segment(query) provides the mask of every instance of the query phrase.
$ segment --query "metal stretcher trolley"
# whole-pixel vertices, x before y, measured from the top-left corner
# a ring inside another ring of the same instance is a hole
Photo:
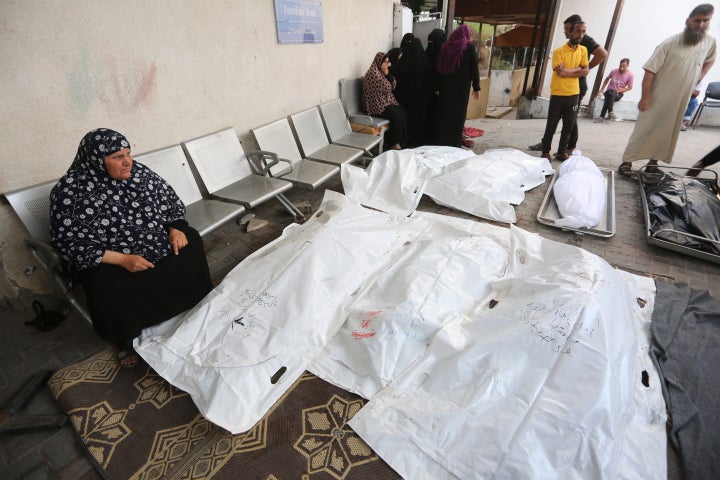
[[[713,262],[720,263],[720,196],[717,173],[711,170],[702,170],[699,177],[687,177],[673,172],[679,170],[686,171],[686,168],[663,166],[662,170],[667,173],[648,173],[644,167],[640,169],[638,176],[645,220],[647,239],[649,244]]]
[[[573,231],[579,234],[585,234],[598,236],[608,238],[613,236],[616,230],[615,217],[615,194],[614,171],[606,168],[599,168],[603,175],[605,180],[605,187],[606,197],[605,207],[599,223],[593,227],[587,228],[575,228],[561,227],[554,223],[563,216],[560,213],[554,197],[554,186],[559,174],[556,172],[553,176],[545,196],[542,202],[536,218],[539,223],[569,231]]]

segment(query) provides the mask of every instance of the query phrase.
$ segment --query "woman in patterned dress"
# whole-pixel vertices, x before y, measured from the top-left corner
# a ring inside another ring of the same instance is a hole
[[[407,145],[407,129],[408,117],[407,113],[394,96],[393,91],[397,84],[396,80],[389,72],[391,64],[390,58],[383,52],[378,52],[375,57],[370,67],[363,78],[363,107],[368,115],[377,116],[388,119],[390,123],[389,128],[385,135],[385,143],[392,149],[401,149]]]
[[[135,366],[140,360],[132,348],[132,341],[145,328],[162,322],[192,307],[210,291],[212,286],[202,241],[197,231],[185,221],[185,207],[170,185],[146,166],[133,161],[128,140],[120,133],[107,129],[98,129],[87,133],[80,143],[73,163],[51,192],[51,242],[84,288],[94,328],[101,338],[120,347],[118,359],[123,366]]]

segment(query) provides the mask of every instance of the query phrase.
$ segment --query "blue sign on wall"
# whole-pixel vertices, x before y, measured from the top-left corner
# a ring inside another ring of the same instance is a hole
[[[323,31],[322,8],[322,3],[318,0],[275,0],[275,8],[278,37],[278,43],[322,43],[324,39]]]

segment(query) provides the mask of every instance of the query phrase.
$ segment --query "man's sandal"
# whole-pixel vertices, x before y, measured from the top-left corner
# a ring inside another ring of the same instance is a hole
[[[632,164],[631,162],[622,162],[619,167],[618,170],[618,174],[627,177],[633,177]]]
[[[140,363],[140,359],[138,354],[131,348],[120,350],[117,354],[117,359],[122,368],[131,368],[136,366]]]
[[[658,167],[657,163],[649,163],[644,166],[644,170],[642,170],[646,173],[655,174],[663,174],[663,171]]]

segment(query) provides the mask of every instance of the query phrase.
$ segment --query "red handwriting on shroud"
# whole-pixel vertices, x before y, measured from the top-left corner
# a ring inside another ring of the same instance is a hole
[[[361,321],[361,325],[360,329],[352,331],[352,335],[357,339],[365,339],[373,337],[377,333],[370,326],[371,321],[381,313],[381,311],[370,311],[366,312],[360,312],[359,317]]]

